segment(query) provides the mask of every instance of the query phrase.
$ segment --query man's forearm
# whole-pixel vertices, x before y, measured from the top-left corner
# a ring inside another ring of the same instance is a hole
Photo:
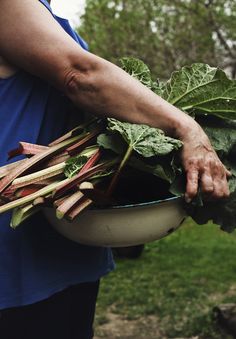
[[[87,58],[88,69],[80,70],[74,64],[65,76],[64,87],[65,94],[77,105],[84,107],[95,114],[114,117],[118,119],[136,123],[142,123],[163,129],[167,134],[181,138],[185,131],[195,124],[194,120],[178,109],[165,101],[121,69],[107,61],[88,53]]]

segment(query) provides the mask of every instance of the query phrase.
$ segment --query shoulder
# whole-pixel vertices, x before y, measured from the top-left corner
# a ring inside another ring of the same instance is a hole
[[[13,75],[17,72],[17,68],[16,67],[12,65],[8,62],[2,57],[0,55],[0,78],[4,79],[9,77]]]

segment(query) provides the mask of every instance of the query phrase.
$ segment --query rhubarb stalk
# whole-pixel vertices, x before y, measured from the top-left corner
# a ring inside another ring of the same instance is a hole
[[[117,170],[112,178],[111,182],[106,193],[107,193],[108,196],[111,196],[114,190],[121,173],[123,169],[127,163],[132,153],[133,149],[133,147],[131,146],[129,146],[119,166]]]
[[[22,187],[42,181],[53,177],[63,173],[66,163],[61,163],[60,164],[53,166],[47,168],[33,173],[25,176],[20,177],[16,179],[12,182],[12,186],[15,188],[19,188]]]
[[[12,209],[29,203],[33,201],[38,197],[47,195],[50,193],[62,184],[66,184],[69,180],[70,179],[66,179],[60,182],[56,182],[41,189],[31,194],[24,197],[10,202],[2,206],[0,206],[0,213],[2,213]]]
[[[33,205],[33,204],[29,204],[23,207],[17,208],[16,207],[13,211],[12,217],[11,219],[10,226],[15,229],[15,228],[28,218],[40,210],[40,208]]]
[[[80,191],[78,191],[76,192],[68,197],[68,198],[64,200],[62,204],[58,207],[56,211],[56,215],[58,219],[62,219],[65,215],[66,214],[74,207],[77,202],[81,200],[81,198],[85,195]]]
[[[50,143],[49,146],[54,146],[74,136],[80,134],[78,133],[84,132],[86,128],[90,126],[92,123],[99,122],[99,119],[97,118],[92,118],[91,120],[87,122],[76,127],[62,136]]]
[[[8,159],[21,155],[33,155],[41,153],[41,152],[46,150],[50,147],[35,144],[24,142],[19,142],[19,147],[8,152]]]
[[[61,183],[61,185],[55,189],[52,196],[55,198],[62,196],[63,194],[75,186],[86,180],[96,174],[112,166],[116,163],[117,163],[117,158],[113,160],[107,161],[103,163],[97,165],[89,169],[85,172],[80,172],[72,178],[71,179],[67,179],[67,183]]]
[[[82,212],[90,206],[93,202],[91,199],[83,197],[79,202],[78,206],[74,207],[69,214],[66,214],[66,219],[70,221],[71,222]]]
[[[51,147],[48,149],[38,154],[37,154],[30,158],[25,162],[21,163],[18,167],[14,169],[6,176],[0,181],[0,194],[4,189],[10,185],[13,180],[25,172],[25,171],[30,169],[37,164],[48,158],[48,157],[53,155],[64,149],[75,142],[79,139],[81,138],[81,134],[80,136],[74,137],[67,140],[61,143]]]

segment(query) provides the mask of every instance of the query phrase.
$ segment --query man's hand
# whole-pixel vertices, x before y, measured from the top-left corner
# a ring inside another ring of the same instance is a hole
[[[182,154],[182,162],[186,172],[187,183],[186,188],[185,198],[188,203],[197,195],[199,187],[206,199],[209,199],[225,198],[229,196],[229,189],[227,179],[231,174],[225,167],[220,160],[212,147],[208,138],[199,125],[195,123],[186,136],[181,139],[184,143]]]

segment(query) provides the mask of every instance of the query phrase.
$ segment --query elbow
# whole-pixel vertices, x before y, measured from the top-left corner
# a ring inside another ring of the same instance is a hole
[[[92,95],[96,94],[98,91],[98,86],[96,81],[97,75],[97,67],[94,65],[86,65],[86,67],[80,67],[76,65],[70,67],[65,73],[63,79],[63,91],[65,95],[69,97],[73,101],[77,101],[75,102],[81,101],[81,104],[88,98]]]
[[[109,70],[107,70],[107,62],[100,58],[87,53],[84,59],[80,57],[80,63],[75,63],[71,66],[66,69],[66,72],[63,73],[62,90],[65,95],[72,101],[75,106],[84,108],[89,112],[100,115],[106,110],[109,104],[111,95],[109,89],[110,85],[109,81],[109,77],[107,77]]]

